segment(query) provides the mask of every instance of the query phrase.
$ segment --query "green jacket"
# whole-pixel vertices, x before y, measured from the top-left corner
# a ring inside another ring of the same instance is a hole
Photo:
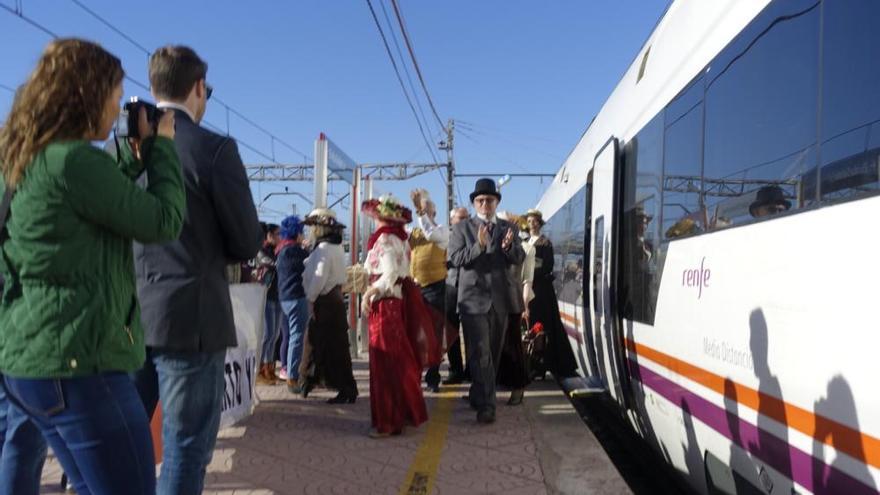
[[[0,248],[0,271],[6,280],[0,305],[0,372],[14,377],[57,378],[87,375],[108,371],[132,372],[144,365],[145,351],[136,292],[132,242],[157,243],[176,239],[183,225],[185,197],[179,159],[172,140],[162,137],[147,139],[143,147],[150,150],[145,167],[149,185],[144,191],[133,180],[136,171],[128,160],[121,169],[110,155],[85,141],[66,141],[50,144],[35,157],[15,192],[7,225],[9,237]]]

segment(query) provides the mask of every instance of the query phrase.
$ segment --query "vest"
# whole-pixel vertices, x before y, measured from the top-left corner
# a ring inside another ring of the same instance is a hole
[[[411,262],[410,271],[413,278],[421,287],[425,287],[434,283],[445,280],[447,275],[447,270],[446,265],[447,257],[446,250],[441,249],[434,243],[427,240],[423,231],[419,228],[415,228],[412,232],[409,239],[411,250]]]

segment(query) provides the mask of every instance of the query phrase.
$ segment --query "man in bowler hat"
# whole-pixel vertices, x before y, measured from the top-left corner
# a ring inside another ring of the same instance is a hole
[[[477,181],[470,198],[477,216],[454,225],[448,250],[450,266],[458,270],[458,305],[467,346],[467,361],[472,380],[468,398],[472,407],[477,410],[477,421],[481,423],[491,423],[495,421],[495,393],[496,373],[506,328],[508,315],[515,303],[512,299],[514,281],[510,277],[508,267],[522,263],[525,257],[516,226],[496,217],[496,210],[501,198],[493,179],[483,178]]]
[[[749,210],[752,217],[757,218],[765,217],[786,211],[791,207],[792,203],[786,199],[784,191],[779,186],[773,185],[761,187],[756,193],[755,201],[750,205]]]

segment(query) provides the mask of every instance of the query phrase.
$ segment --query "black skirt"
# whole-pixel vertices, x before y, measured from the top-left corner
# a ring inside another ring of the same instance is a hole
[[[539,322],[542,324],[546,338],[546,346],[544,359],[546,367],[557,378],[564,378],[576,375],[577,364],[560,316],[557,297],[551,280],[539,281],[535,279],[533,289],[535,296],[529,305],[530,319],[530,328]]]
[[[521,314],[509,314],[508,322],[496,380],[499,385],[512,389],[521,389],[526,387],[530,381],[522,335]]]
[[[310,361],[306,367],[306,378],[310,383],[323,385],[341,392],[358,392],[352,369],[352,363],[349,346],[347,312],[340,287],[338,286],[326,294],[318,297],[314,304],[314,310],[309,322],[308,337],[312,349],[309,357]]]

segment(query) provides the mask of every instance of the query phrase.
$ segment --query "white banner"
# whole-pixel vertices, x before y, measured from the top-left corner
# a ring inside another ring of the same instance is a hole
[[[266,287],[261,284],[230,284],[230,292],[238,345],[227,350],[225,362],[225,393],[222,405],[221,428],[229,427],[252,414],[258,402],[255,389],[257,368],[265,322]]]

